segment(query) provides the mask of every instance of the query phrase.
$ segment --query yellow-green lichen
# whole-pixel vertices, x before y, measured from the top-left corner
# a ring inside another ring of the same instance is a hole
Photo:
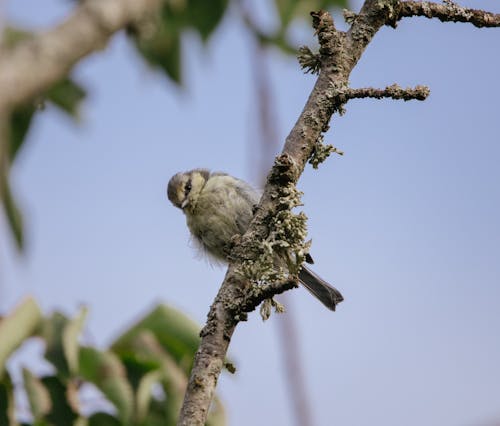
[[[272,309],[274,307],[276,313],[283,313],[285,312],[285,308],[283,305],[272,298],[263,301],[260,308],[260,314],[262,318],[263,322],[269,319],[271,315]]]
[[[297,190],[294,184],[290,184],[283,187],[278,187],[272,196],[277,202],[277,210],[273,210],[264,220],[269,231],[264,241],[250,241],[245,246],[245,250],[249,255],[241,264],[238,270],[244,277],[257,284],[261,285],[266,283],[286,280],[290,276],[297,275],[309,249],[310,243],[304,241],[307,234],[307,216],[302,212],[296,214],[291,211],[294,207],[301,205],[301,192]]]
[[[321,56],[312,52],[309,47],[305,46],[299,47],[299,52],[297,56],[299,63],[301,67],[304,71],[304,73],[319,74],[321,66]]]
[[[323,137],[321,134],[315,144],[314,148],[310,157],[308,161],[314,169],[317,169],[320,163],[324,162],[329,156],[332,153],[336,153],[339,155],[344,155],[343,151],[338,150],[337,148],[330,144],[326,145],[323,144]]]

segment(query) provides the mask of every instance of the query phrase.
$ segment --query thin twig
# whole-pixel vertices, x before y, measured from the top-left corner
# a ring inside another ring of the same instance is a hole
[[[383,89],[367,88],[347,89],[345,95],[347,99],[366,98],[374,98],[378,99],[387,98],[391,98],[395,100],[402,100],[406,101],[411,100],[418,100],[423,101],[430,95],[430,89],[426,86],[419,85],[414,88],[401,88],[398,84],[394,84]]]
[[[500,14],[491,13],[486,11],[462,7],[455,3],[448,0],[442,4],[431,2],[404,1],[400,3],[398,13],[397,20],[407,17],[423,16],[429,18],[436,18],[443,22],[456,22],[469,23],[477,27],[500,27]]]

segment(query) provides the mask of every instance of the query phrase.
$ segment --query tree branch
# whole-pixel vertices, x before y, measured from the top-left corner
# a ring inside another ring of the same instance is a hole
[[[231,337],[238,322],[246,319],[246,313],[255,309],[262,300],[294,286],[295,282],[278,283],[262,289],[254,285],[236,272],[244,259],[248,257],[249,248],[257,241],[265,241],[269,234],[268,219],[283,209],[277,196],[282,188],[296,183],[316,145],[321,133],[327,130],[329,121],[333,113],[342,107],[342,102],[339,98],[336,87],[347,86],[348,76],[360,57],[364,49],[378,29],[388,21],[396,1],[392,0],[367,0],[350,33],[344,33],[336,30],[329,13],[322,11],[312,14],[314,27],[320,44],[321,71],[310,96],[297,122],[288,136],[282,153],[277,159],[268,177],[264,192],[249,229],[236,243],[232,253],[232,260],[223,283],[209,311],[207,322],[201,333],[202,340],[196,355],[183,405],[178,422],[178,426],[203,426],[205,422],[218,378],[223,366],[226,353]]]
[[[426,86],[419,85],[414,88],[401,88],[398,84],[394,84],[383,89],[367,88],[351,89],[347,89],[345,95],[347,99],[366,98],[374,98],[378,99],[387,98],[391,98],[395,100],[402,100],[406,101],[411,100],[418,100],[423,101],[430,95],[430,89]]]
[[[443,22],[457,22],[470,23],[477,27],[500,27],[500,14],[496,14],[480,10],[462,7],[449,0],[444,0],[444,4],[435,3],[431,2],[401,1],[398,12],[397,20],[407,17],[421,16],[429,18],[436,18]]]
[[[103,48],[112,35],[129,24],[144,19],[147,15],[158,12],[163,0],[87,0],[80,5],[72,16],[59,26],[48,32],[21,43],[13,49],[0,52],[0,111],[10,111],[16,106],[33,99],[69,73],[70,70],[78,61],[92,52]]]

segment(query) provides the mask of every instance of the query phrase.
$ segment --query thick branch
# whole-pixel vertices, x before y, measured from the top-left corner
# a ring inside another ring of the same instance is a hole
[[[79,60],[95,50],[102,49],[110,37],[116,32],[131,23],[142,19],[146,16],[159,10],[163,0],[87,0],[77,8],[74,14],[63,23],[54,29],[31,40],[24,42],[13,49],[3,52],[0,56],[0,109],[12,110],[16,106],[34,98],[63,77],[67,75],[70,70]]]
[[[400,3],[397,20],[406,17],[422,16],[429,18],[436,18],[443,22],[457,22],[470,23],[477,27],[500,27],[500,14],[495,14],[480,10],[462,7],[450,1],[446,1],[442,4],[430,2],[405,1]]]

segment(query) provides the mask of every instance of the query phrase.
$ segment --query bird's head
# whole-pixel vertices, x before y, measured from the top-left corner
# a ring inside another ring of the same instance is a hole
[[[205,169],[195,169],[190,171],[177,173],[171,178],[168,184],[167,191],[168,198],[172,203],[175,206],[183,210],[190,207],[194,208],[198,197],[210,175],[209,171]]]

